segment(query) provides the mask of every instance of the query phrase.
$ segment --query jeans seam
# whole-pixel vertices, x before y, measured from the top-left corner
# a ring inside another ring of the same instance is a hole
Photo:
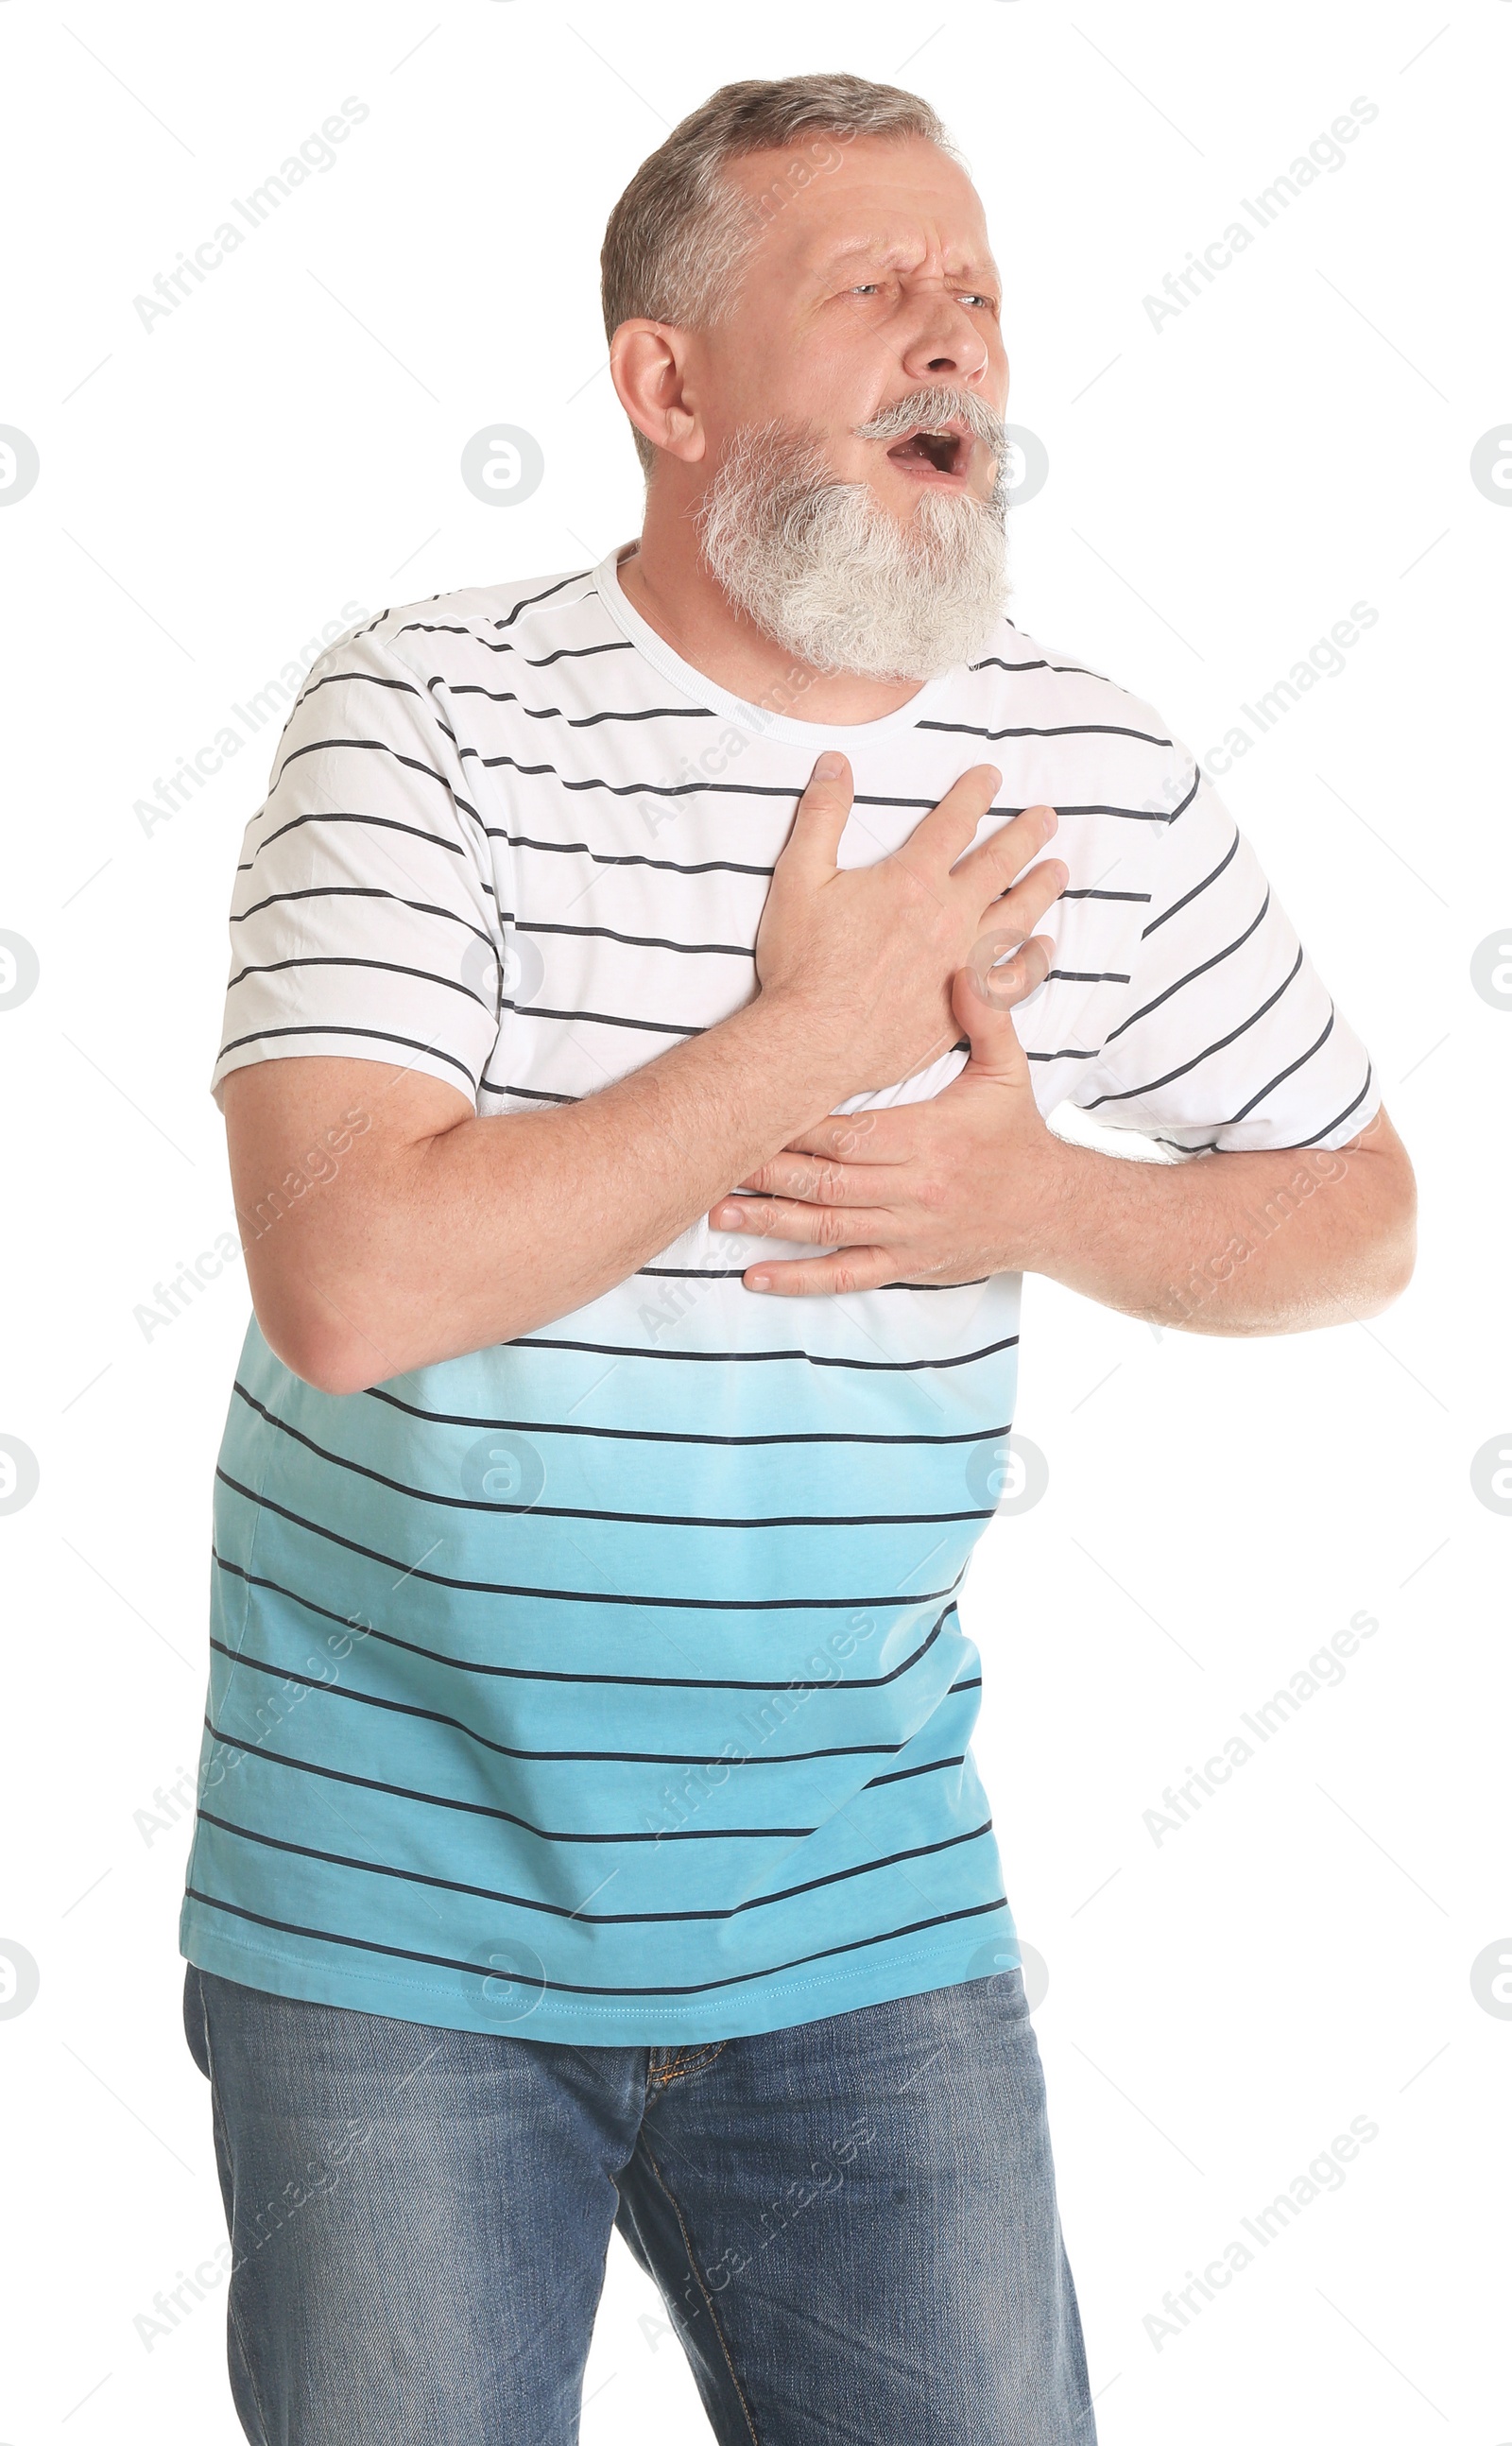
[[[234,2331],[247,2379],[247,2383],[261,2432],[259,2446],[269,2446],[270,2433],[247,2335],[236,2308],[233,2287],[237,2268],[234,2217],[236,2185],[234,2154],[232,2150],[217,2086],[208,2008],[201,1975],[198,1985],[198,1999],[201,2012],[206,2060],[210,2074],[214,2133],[224,2141],[227,2161],[232,2168],[232,2213],[228,2221],[233,2258],[227,2280],[227,2324]]]
[[[667,2064],[651,2068],[650,2079],[660,2088],[664,2088],[675,2079],[704,2069],[718,2058],[729,2041],[721,2041],[706,2045],[701,2053],[692,2050],[680,2050]]]
[[[649,2146],[645,2146],[645,2154],[654,2177],[674,2213],[684,2247],[688,2264],[709,2316],[712,2330],[719,2343],[753,2446],[760,2446],[750,2407],[736,2371],[728,2342],[719,2322],[712,2297],[698,2267],[687,2225],[681,2207],[675,2198]]]

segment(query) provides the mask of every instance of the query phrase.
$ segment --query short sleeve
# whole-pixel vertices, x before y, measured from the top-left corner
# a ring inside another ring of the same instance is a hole
[[[1070,1099],[1100,1124],[1142,1132],[1181,1156],[1298,1146],[1340,1147],[1364,1128],[1380,1104],[1369,1055],[1333,1001],[1233,818],[1179,740],[1186,779],[1154,863],[1150,911],[1129,963],[1130,975],[1096,1059],[1080,1074]]]
[[[221,1044],[210,1084],[218,1104],[225,1077],[235,1068],[291,1055],[333,1055],[385,1062],[444,1080],[474,1100],[498,1031],[501,937],[484,831],[448,713],[394,649],[361,631],[330,648],[314,667],[288,720],[265,802],[248,825],[234,885],[230,925],[232,955]]]

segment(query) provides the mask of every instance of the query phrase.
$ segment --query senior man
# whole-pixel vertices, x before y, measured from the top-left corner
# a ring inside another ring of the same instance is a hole
[[[570,2441],[611,2227],[658,2282],[719,2437],[774,2446],[1088,2446],[1094,2433],[1077,2308],[1058,2223],[1041,2075],[972,1734],[981,1674],[957,1609],[968,1557],[1003,1484],[1024,1268],[1148,1320],[1233,1335],[1300,1328],[1377,1311],[1410,1270],[1412,1180],[1366,1060],[1190,753],[1149,706],[1004,618],[1005,352],[982,208],[929,106],[898,89],[834,76],[724,87],[642,165],[610,217],[603,261],[612,374],[648,478],[642,535],[590,571],[468,590],[382,614],[325,654],[296,705],[237,874],[221,1098],[254,1304],[217,1472],[210,1713],[183,1927],[190,2041],[210,2078],[233,2250],[229,2347],[239,2415],[259,2446]],[[1115,1160],[1052,1134],[1044,1117],[1065,1100],[1170,1150],[1170,1160]]]

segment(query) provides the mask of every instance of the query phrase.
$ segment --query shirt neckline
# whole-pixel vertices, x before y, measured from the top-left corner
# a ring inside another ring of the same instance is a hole
[[[935,706],[955,674],[948,671],[925,683],[906,703],[890,713],[860,724],[837,724],[796,720],[734,695],[686,661],[647,623],[626,597],[618,580],[617,565],[636,549],[638,539],[615,547],[592,572],[591,580],[611,621],[663,676],[668,679],[687,696],[756,736],[785,743],[846,748],[859,747],[913,726]]]

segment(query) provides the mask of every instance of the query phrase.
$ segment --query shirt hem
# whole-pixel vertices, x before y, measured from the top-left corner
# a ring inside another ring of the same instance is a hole
[[[656,2045],[761,2035],[1019,1966],[1019,1947],[1006,1906],[995,1931],[985,1935],[978,1917],[949,1942],[916,1947],[871,1963],[762,1983],[720,2005],[703,1997],[687,2003],[600,2004],[547,1996],[517,2019],[464,2001],[454,1987],[367,1971],[350,1965],[329,1966],[267,1943],[233,1936],[192,1905],[184,1909],[179,1951],[195,1967],[267,1993],[446,2028],[570,2045]]]

